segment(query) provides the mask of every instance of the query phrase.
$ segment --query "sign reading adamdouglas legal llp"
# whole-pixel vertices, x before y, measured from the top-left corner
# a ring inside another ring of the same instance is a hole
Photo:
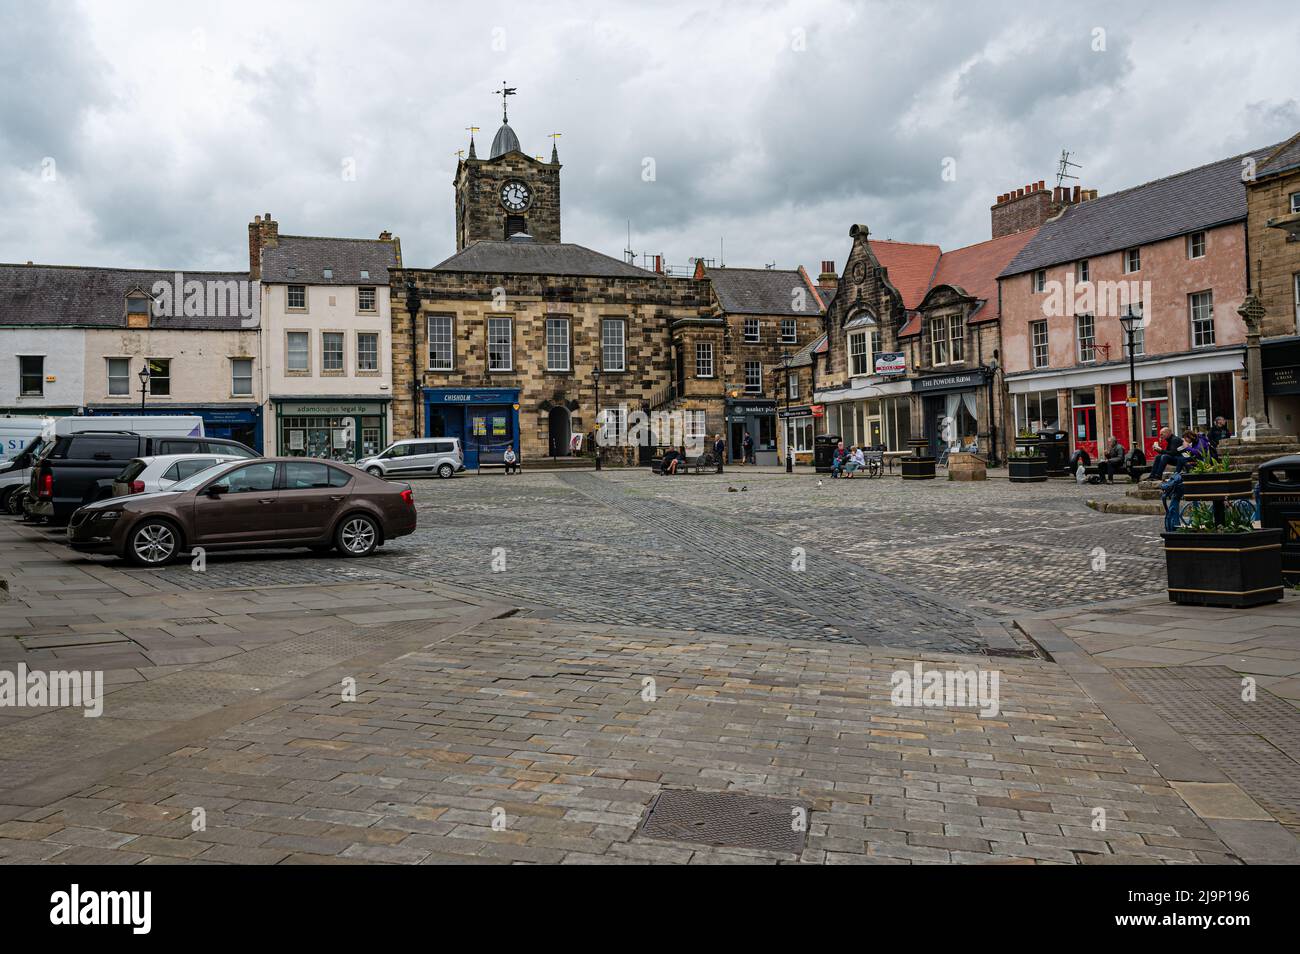
[[[901,352],[880,352],[875,357],[875,374],[887,375],[906,374],[906,365],[905,354]]]

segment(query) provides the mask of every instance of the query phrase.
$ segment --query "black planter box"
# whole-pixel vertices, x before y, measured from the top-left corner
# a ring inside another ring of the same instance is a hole
[[[919,480],[936,479],[936,459],[932,457],[923,457],[912,456],[899,458],[901,465],[901,478],[906,479]]]
[[[1174,603],[1239,608],[1256,606],[1279,601],[1283,595],[1281,556],[1282,530],[1267,529],[1238,533],[1164,532],[1169,598]]]
[[[1230,471],[1227,472],[1196,474],[1188,472],[1184,473],[1182,483],[1184,500],[1193,501],[1236,499],[1253,497],[1254,483],[1251,471]]]
[[[1044,456],[1036,458],[1012,458],[1008,460],[1009,480],[1014,483],[1025,482],[1038,482],[1047,480],[1047,460]]]

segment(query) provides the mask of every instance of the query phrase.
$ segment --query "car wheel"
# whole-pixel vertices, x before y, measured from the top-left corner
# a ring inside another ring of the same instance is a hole
[[[155,567],[165,565],[177,557],[180,546],[179,534],[173,524],[160,520],[147,520],[131,531],[127,539],[126,554],[129,560],[137,565]]]
[[[381,478],[384,477],[384,473],[381,467],[375,466],[367,468],[367,473],[373,476]]]
[[[436,470],[440,478],[447,479],[452,477],[454,473],[454,469],[450,463],[442,463]]]
[[[337,529],[335,536],[337,547],[343,555],[350,557],[360,557],[369,555],[377,548],[379,540],[379,527],[373,519],[363,514],[354,514],[345,517]]]
[[[0,492],[0,511],[10,514],[16,513],[11,508],[11,502],[19,488],[9,488],[4,491]]]

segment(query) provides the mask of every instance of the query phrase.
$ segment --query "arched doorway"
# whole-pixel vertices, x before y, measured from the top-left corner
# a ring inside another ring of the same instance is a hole
[[[568,456],[571,434],[570,413],[566,407],[560,405],[551,408],[548,418],[549,434],[549,456],[555,457]]]

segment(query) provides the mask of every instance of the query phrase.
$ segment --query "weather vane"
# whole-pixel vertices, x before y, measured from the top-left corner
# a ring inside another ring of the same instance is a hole
[[[503,104],[503,124],[508,124],[507,103],[507,97],[517,93],[517,88],[508,87],[504,80],[501,89],[493,92],[502,96]]]

